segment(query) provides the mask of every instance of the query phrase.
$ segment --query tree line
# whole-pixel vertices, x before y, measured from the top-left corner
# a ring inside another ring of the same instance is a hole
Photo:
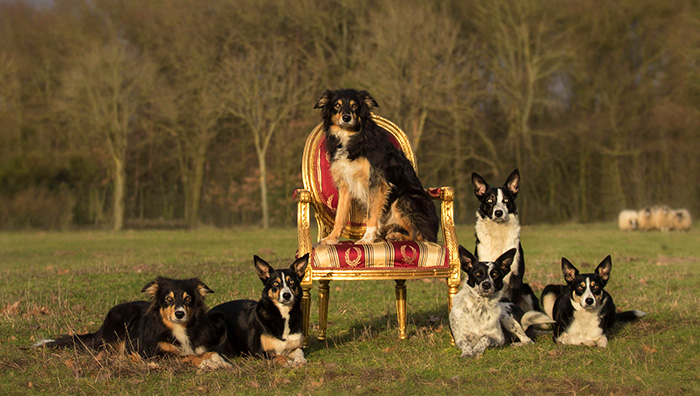
[[[380,105],[375,112],[397,123],[408,134],[417,156],[419,175],[425,186],[454,186],[458,222],[473,222],[476,203],[469,178],[473,170],[498,185],[517,166],[523,178],[519,207],[524,223],[612,221],[621,209],[657,204],[700,210],[700,160],[700,4],[691,0],[552,1],[454,0],[433,3],[417,0],[288,1],[278,0],[56,0],[49,2],[0,2],[0,229],[96,227],[196,227],[202,224],[226,227],[244,224],[291,226],[296,222],[292,190],[301,186],[301,155],[306,136],[321,119],[312,106],[325,89],[348,87],[368,90]]]

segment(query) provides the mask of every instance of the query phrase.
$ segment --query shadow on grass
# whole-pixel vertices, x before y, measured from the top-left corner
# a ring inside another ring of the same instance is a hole
[[[331,349],[358,341],[365,341],[373,339],[384,338],[399,340],[399,334],[396,313],[392,312],[368,318],[360,318],[348,327],[340,328],[332,323],[329,317],[326,340],[317,340],[318,330],[317,323],[311,323],[309,338],[309,347],[305,348],[305,353],[308,355],[321,350]],[[449,335],[448,314],[446,304],[435,309],[408,312],[407,325],[407,341],[413,338],[422,336],[426,329],[436,332],[446,331]]]

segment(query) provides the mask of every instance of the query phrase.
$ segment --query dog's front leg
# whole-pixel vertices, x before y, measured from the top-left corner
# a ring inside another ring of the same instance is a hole
[[[388,198],[389,186],[384,181],[380,184],[370,189],[367,207],[367,220],[365,233],[362,239],[356,242],[359,244],[368,244],[372,243],[376,240],[379,227],[379,222],[386,204]]]
[[[513,343],[513,346],[523,345],[535,342],[527,336],[521,324],[512,316],[505,313],[500,316],[500,323],[503,328],[511,334],[519,339],[520,342],[516,343]]]
[[[320,244],[329,245],[337,244],[349,215],[352,197],[349,193],[347,185],[343,183],[338,186],[338,204],[335,217],[335,221],[331,233],[320,241]]]

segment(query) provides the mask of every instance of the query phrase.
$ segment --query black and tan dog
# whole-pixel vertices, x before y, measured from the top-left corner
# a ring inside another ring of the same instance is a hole
[[[254,256],[254,265],[264,286],[260,300],[237,300],[224,303],[212,308],[208,314],[210,320],[226,325],[227,340],[217,351],[227,357],[249,355],[282,359],[290,365],[302,365],[306,363],[302,348],[303,338],[303,318],[301,308],[302,289],[300,285],[310,256],[306,254],[292,263],[288,269],[275,270],[266,262],[258,256]]]
[[[436,241],[439,222],[434,205],[418,178],[409,160],[389,139],[388,132],[375,123],[370,110],[379,105],[366,91],[343,90],[326,91],[318,100],[314,107],[321,109],[327,148],[330,159],[332,177],[339,193],[334,226],[330,234],[321,240],[322,244],[336,244],[349,215],[352,199],[364,206],[367,212],[366,232],[358,243],[372,243],[379,240],[397,241],[401,240]]]
[[[214,350],[224,339],[225,335],[222,327],[208,320],[204,300],[206,295],[214,292],[197,278],[180,280],[158,277],[143,287],[142,291],[150,297],[150,301],[135,301],[120,304],[110,309],[101,327],[93,333],[60,336],[56,340],[48,339],[37,342],[32,346],[39,347],[44,346],[58,348],[71,347],[89,349],[106,349],[118,352],[135,353],[144,358],[167,354],[185,357],[189,361],[201,368],[213,368],[230,366]]]

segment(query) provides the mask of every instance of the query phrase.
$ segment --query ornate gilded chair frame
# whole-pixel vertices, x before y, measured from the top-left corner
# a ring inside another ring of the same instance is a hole
[[[425,278],[445,278],[448,289],[447,303],[448,313],[452,306],[452,299],[457,292],[461,277],[457,238],[455,233],[453,212],[454,192],[450,187],[428,189],[432,196],[441,201],[441,226],[443,239],[442,243],[447,249],[450,266],[438,269],[407,269],[396,270],[389,268],[385,270],[374,270],[358,269],[346,270],[334,268],[314,269],[309,264],[302,282],[303,295],[302,306],[304,318],[304,346],[308,345],[308,336],[310,317],[310,291],[314,280],[319,281],[319,340],[325,340],[328,315],[329,284],[331,280],[395,280],[396,305],[400,339],[406,339],[406,280]],[[317,167],[314,162],[315,152],[324,136],[322,124],[317,124],[307,139],[303,154],[302,173],[304,189],[295,190],[295,197],[298,203],[298,256],[311,253],[313,249],[310,228],[310,209],[312,205],[318,228],[318,240],[328,235],[332,228],[334,216],[323,203],[319,193],[321,189],[313,173]],[[375,122],[386,130],[397,140],[400,147],[415,168],[415,158],[408,139],[401,129],[389,120],[373,115]],[[351,239],[360,239],[364,234],[365,226],[361,224],[364,214],[353,205],[350,223],[345,226],[342,236]]]

